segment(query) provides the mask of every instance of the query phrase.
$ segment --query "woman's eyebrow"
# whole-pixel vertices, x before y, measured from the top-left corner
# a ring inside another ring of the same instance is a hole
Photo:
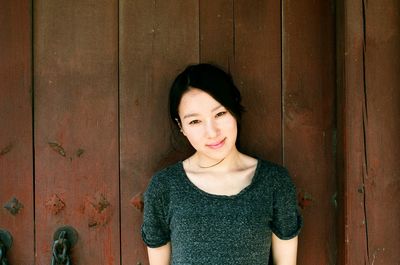
[[[184,115],[183,119],[186,119],[187,118],[199,116],[199,114],[197,113],[191,113]],[[213,112],[217,110],[222,107],[224,106],[221,105],[219,105],[215,107],[210,111]]]
[[[218,105],[218,106],[212,109],[212,113],[213,112],[217,110],[222,107],[224,107],[222,105]]]
[[[184,115],[183,119],[184,119],[188,118],[197,116],[200,114],[194,113],[189,113],[191,114]]]

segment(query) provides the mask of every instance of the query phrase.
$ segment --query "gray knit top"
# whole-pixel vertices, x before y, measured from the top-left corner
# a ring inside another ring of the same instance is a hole
[[[268,264],[272,232],[281,239],[290,239],[298,235],[302,224],[302,219],[297,209],[295,188],[286,169],[270,162],[259,160],[251,184],[237,194],[232,196],[215,195],[207,193],[194,185],[188,178],[184,170],[182,161],[154,174],[144,195],[144,218],[142,226],[142,238],[149,247],[159,247],[170,241],[172,249],[171,264],[176,265],[264,265]]]

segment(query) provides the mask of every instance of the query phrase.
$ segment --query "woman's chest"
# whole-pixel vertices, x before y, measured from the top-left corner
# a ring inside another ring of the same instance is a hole
[[[234,196],[223,196],[201,193],[201,191],[190,192],[186,194],[182,191],[175,196],[171,196],[169,211],[169,219],[171,231],[176,230],[194,231],[203,233],[210,232],[210,229],[218,233],[218,231],[228,231],[228,233],[238,233],[247,229],[260,232],[265,230],[269,225],[273,215],[272,204],[272,197],[270,192],[267,190],[263,192],[246,191]]]

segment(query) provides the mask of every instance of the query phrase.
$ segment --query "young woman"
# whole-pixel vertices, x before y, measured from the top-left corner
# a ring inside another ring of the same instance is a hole
[[[208,63],[188,66],[175,80],[170,91],[170,116],[181,132],[185,136],[196,151],[193,155],[155,174],[150,182],[144,197],[144,218],[142,228],[142,237],[148,248],[150,265],[202,265],[267,265],[269,260],[271,244],[274,264],[296,264],[297,246],[297,236],[301,228],[302,220],[297,210],[295,188],[287,172],[283,167],[261,159],[251,157],[239,151],[237,147],[238,131],[243,110],[240,93],[234,84],[230,75]]]

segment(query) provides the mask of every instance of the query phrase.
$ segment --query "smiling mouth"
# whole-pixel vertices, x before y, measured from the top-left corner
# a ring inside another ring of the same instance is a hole
[[[217,149],[223,146],[225,142],[226,138],[224,138],[224,139],[216,143],[211,144],[207,144],[206,146],[212,149]]]

